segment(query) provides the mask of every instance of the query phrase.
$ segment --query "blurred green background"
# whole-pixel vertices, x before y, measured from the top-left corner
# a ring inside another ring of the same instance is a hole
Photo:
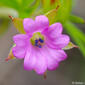
[[[0,61],[0,85],[39,85],[44,85],[42,84],[49,85],[72,85],[72,81],[78,81],[85,82],[85,25],[84,21],[85,17],[85,12],[84,7],[85,9],[84,3],[85,5],[85,0],[73,0],[73,3],[72,0],[0,0]],[[11,22],[13,22],[9,19],[8,15],[10,15],[14,17],[23,18],[21,19],[28,17],[34,18],[36,16],[42,14],[47,14],[51,11],[50,10],[57,8],[55,7],[59,6],[59,8],[57,12],[55,14],[54,12],[50,13],[48,17],[52,17],[48,19],[51,21],[50,24],[57,22],[61,22],[63,24],[64,28],[64,33],[66,33],[70,35],[72,43],[73,42],[80,47],[79,48],[79,49],[74,48],[65,52],[69,53],[68,54],[68,59],[60,64],[60,66],[56,71],[50,72],[47,73],[47,79],[45,80],[44,81],[43,77],[37,75],[33,72],[30,72],[24,71],[23,66],[23,60],[12,60],[8,62],[6,62],[4,61],[7,56],[12,45],[13,45],[12,36],[18,33],[15,28]],[[80,18],[81,17],[83,18]]]

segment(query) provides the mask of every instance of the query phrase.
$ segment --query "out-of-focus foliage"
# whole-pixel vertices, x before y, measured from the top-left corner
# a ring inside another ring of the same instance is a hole
[[[15,16],[14,13],[12,11],[8,11],[7,15],[4,13],[6,12],[2,12],[6,15],[7,17],[9,13],[10,15],[16,17],[20,17],[18,18],[13,18],[16,20],[13,20],[13,22],[16,27],[20,33],[24,33],[23,28],[23,24],[22,24],[23,18],[30,17],[32,18],[32,16],[43,14],[45,14],[48,18],[50,22],[50,24],[57,22],[61,22],[63,25],[65,29],[71,37],[80,48],[80,49],[84,56],[85,56],[85,34],[75,25],[72,23],[84,23],[84,19],[74,15],[71,13],[72,7],[72,1],[74,2],[74,0],[9,0],[10,1],[6,0],[0,0],[0,5],[1,7],[10,8],[14,11],[16,11]],[[21,18],[22,18],[22,19],[18,19]],[[56,8],[57,7],[59,8]]]
[[[81,31],[78,27],[73,24],[73,22],[76,23],[85,23],[83,18],[81,18],[77,16],[71,14],[72,4],[72,0],[56,0],[59,2],[57,2],[60,7],[57,12],[57,13],[54,11],[49,12],[47,16],[50,16],[48,17],[51,21],[51,17],[52,19],[55,15],[56,13],[56,16],[54,20],[52,20],[52,23],[56,22],[54,21],[61,22],[68,33],[75,42],[79,47],[84,56],[85,56],[85,34],[82,32]],[[51,15],[51,16],[48,15],[52,14]]]
[[[73,24],[71,23],[73,22],[68,22],[70,21],[66,22],[64,26],[67,31],[72,38],[79,47],[84,56],[85,56],[85,34],[83,34],[83,32],[77,27]]]
[[[1,16],[0,21],[0,36],[5,32],[7,32],[5,31],[9,28],[7,28],[9,25],[9,19],[7,18],[2,18]]]
[[[9,20],[8,15],[10,15],[14,17],[20,17],[21,18],[30,17],[35,10],[39,7],[40,1],[41,0],[35,0],[37,1],[33,0],[24,0],[26,1],[22,0],[0,0],[0,19],[3,19],[3,22],[1,20],[0,24],[2,22],[2,25],[0,27],[0,36],[7,30],[9,25],[7,24],[9,24]]]
[[[70,15],[69,18],[71,22],[76,23],[80,23],[84,24],[85,22],[85,20],[82,18],[74,15]]]

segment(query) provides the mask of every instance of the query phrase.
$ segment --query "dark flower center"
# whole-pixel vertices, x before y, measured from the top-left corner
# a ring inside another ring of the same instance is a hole
[[[42,47],[44,43],[44,36],[39,32],[36,33],[35,32],[30,40],[32,44],[33,45],[37,47],[42,48]]]
[[[44,39],[43,41],[40,37],[38,40],[36,38],[35,42],[35,46],[40,47],[38,48],[42,48],[43,42],[44,44]]]

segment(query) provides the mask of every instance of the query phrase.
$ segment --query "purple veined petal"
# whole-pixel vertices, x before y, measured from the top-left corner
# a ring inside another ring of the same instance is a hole
[[[59,47],[57,48],[63,48],[68,45],[68,44],[70,41],[70,39],[68,35],[62,35],[58,37],[58,39],[57,37],[53,43],[54,44],[57,46]]]
[[[30,33],[30,34],[34,32],[37,28],[35,22],[35,21],[30,18],[25,18],[23,21],[24,31],[25,29],[26,33]]]
[[[26,54],[24,61],[24,69],[27,70],[33,70],[37,59],[36,58],[33,52],[32,51],[31,47],[30,50],[27,51]]]
[[[49,27],[49,21],[47,17],[43,15],[39,15],[41,16],[37,16],[35,19],[35,21],[38,27],[38,29],[40,29],[44,30],[44,29]]]
[[[56,49],[61,49],[53,43],[54,41],[55,40],[51,38],[46,36],[45,39],[45,43],[49,48]]]
[[[14,36],[13,35],[13,40],[16,45],[20,47],[22,47],[26,45],[27,40],[27,38],[29,42],[29,39],[27,35],[23,34],[19,34]]]
[[[48,59],[48,70],[57,70],[55,69],[59,67],[59,62],[65,60],[67,57],[66,53],[62,50],[57,50],[56,55],[56,56],[47,57]]]
[[[26,49],[22,47],[18,47],[16,46],[12,48],[13,55],[17,58],[19,59],[23,59],[25,57]]]
[[[61,35],[57,37],[54,39],[48,38],[46,39],[46,43],[48,46],[49,47],[54,49],[58,49],[56,50],[60,49],[65,48],[63,47],[67,46],[70,41],[70,40],[69,36],[65,35]]]
[[[53,56],[56,56],[55,50],[51,50],[46,46],[42,48],[42,52],[43,52],[43,54],[45,57],[47,61],[47,68],[48,68],[48,70],[55,70],[58,67],[58,62],[57,59],[54,58]],[[52,51],[52,52],[51,51]],[[51,52],[51,53],[50,52]]]
[[[67,58],[67,54],[62,50],[58,50],[49,48],[45,49],[48,51],[51,56],[50,57],[56,60],[58,61],[56,62],[59,62],[65,60]]]
[[[47,68],[47,62],[45,56],[44,57],[40,51],[38,52],[37,52],[36,56],[37,58],[36,65],[34,69],[35,70],[37,74],[41,75],[45,74],[43,73],[46,72]]]
[[[48,70],[56,70],[57,67],[58,69],[59,63],[59,62],[52,58],[48,56],[47,57],[48,68],[47,66]]]
[[[42,51],[43,49],[43,54],[46,56],[48,65],[48,70],[54,70],[58,67],[58,63],[61,61],[65,60],[67,57],[66,53],[62,50],[58,50],[50,48],[46,46],[46,47],[43,48]]]
[[[49,27],[50,28],[45,30],[41,33],[44,34],[46,37],[46,42],[50,47],[55,48],[55,47],[58,48],[53,44],[53,40],[55,43],[55,39],[57,39],[61,34],[62,36],[63,27],[62,29],[62,24],[60,23],[57,23],[53,24]]]
[[[50,37],[52,38],[56,38],[57,36],[61,35],[61,34],[63,30],[62,24],[60,23],[54,23],[56,24],[52,24],[49,28]]]
[[[54,58],[58,60],[58,62],[63,61],[67,59],[67,54],[63,51],[65,50],[57,50],[57,55],[56,53],[57,57]]]

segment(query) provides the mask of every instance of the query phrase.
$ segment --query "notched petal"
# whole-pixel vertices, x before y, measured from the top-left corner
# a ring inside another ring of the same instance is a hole
[[[25,29],[26,33],[31,33],[35,31],[36,27],[35,21],[29,18],[25,18],[23,21],[24,31]]]
[[[39,29],[41,28],[42,29],[47,28],[49,25],[49,21],[47,17],[43,15],[39,15],[41,16],[37,16],[35,19],[36,24],[38,25]]]
[[[12,51],[14,56],[19,59],[23,59],[25,56],[26,49],[21,47],[16,47],[18,46],[14,47],[13,46]]]
[[[50,36],[53,38],[58,37],[60,34],[61,36],[61,34],[63,30],[62,24],[60,23],[54,23],[56,24],[52,24],[49,28]]]
[[[13,40],[16,45],[20,47],[27,45],[26,44],[27,38],[29,40],[28,36],[24,34],[19,34],[14,36],[13,35]]]

